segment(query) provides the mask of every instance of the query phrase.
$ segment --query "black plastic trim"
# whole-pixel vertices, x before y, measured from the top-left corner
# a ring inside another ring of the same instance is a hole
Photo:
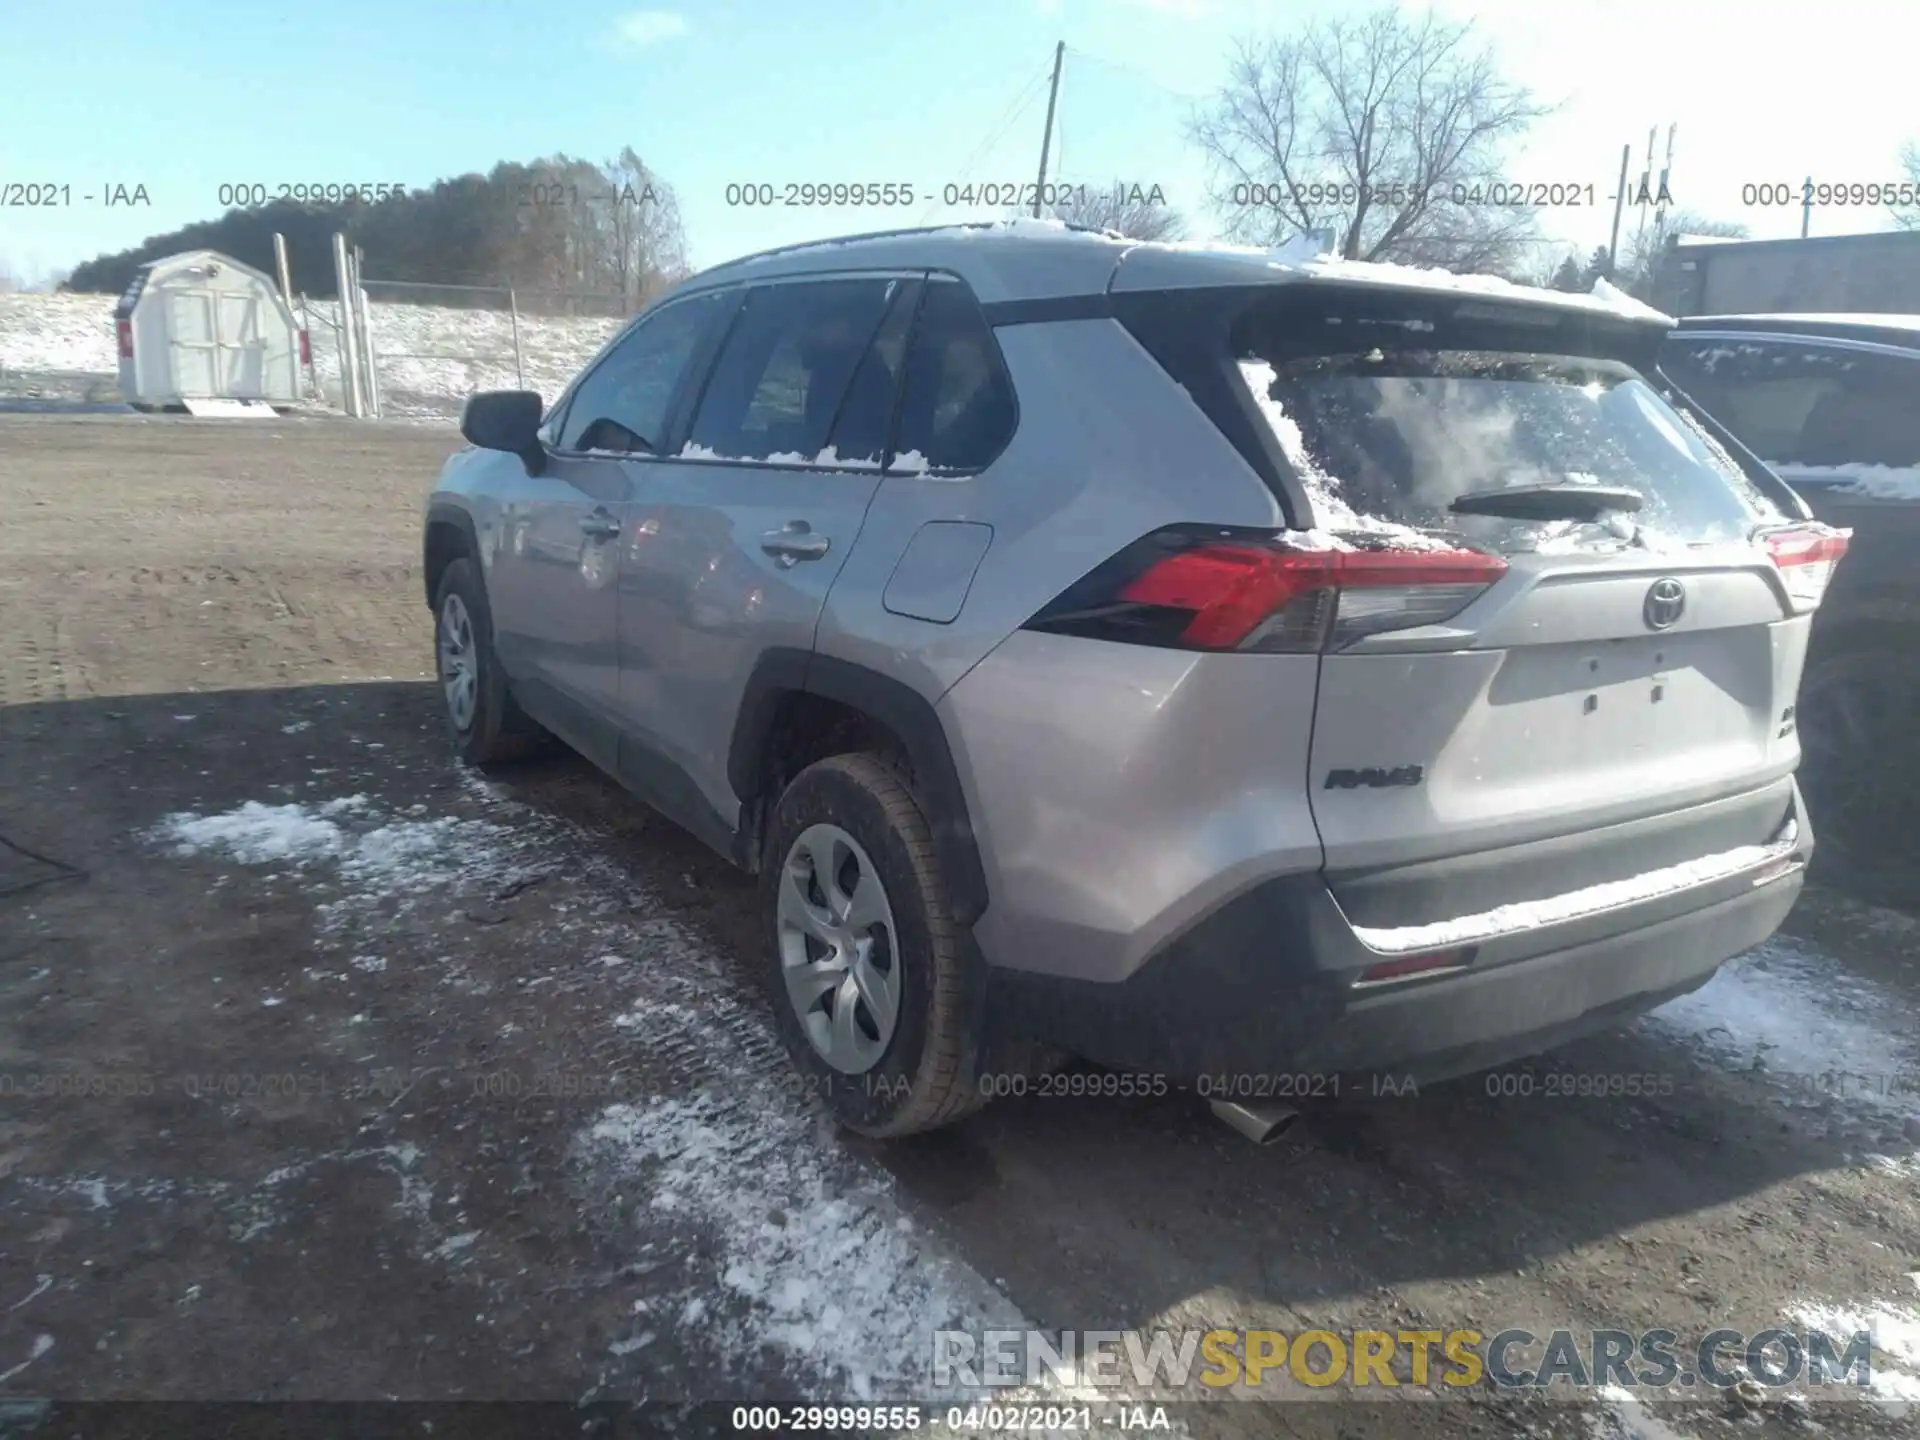
[[[1032,324],[1115,318],[1114,298],[1104,293],[1082,295],[1058,296],[982,303],[982,312],[990,326],[995,328]]]
[[[477,534],[471,514],[464,508],[450,502],[436,501],[429,504],[422,529],[423,586],[425,590],[425,602],[431,610],[437,598],[433,592],[431,555],[428,543],[434,526],[442,524],[451,525],[461,531],[465,538],[468,553],[478,564],[481,553]]]
[[[625,732],[621,727],[548,682],[534,679],[514,682],[514,698],[529,715],[648,806],[726,858],[733,859],[735,830],[709,803],[689,774],[653,747]]]
[[[939,855],[954,920],[969,927],[985,912],[988,902],[986,881],[966,801],[943,725],[932,703],[905,684],[851,662],[794,649],[774,649],[763,654],[748,681],[730,745],[728,777],[745,813],[756,802],[771,802],[775,797],[761,793],[765,778],[762,762],[782,700],[793,692],[813,694],[845,704],[887,727],[905,743],[917,798],[928,820]]]
[[[1127,980],[1111,984],[989,966],[987,1003],[997,1047],[1038,1042],[1111,1066],[1163,1074],[1178,1084],[1207,1078],[1225,1098],[1286,1100],[1294,1096],[1349,1093],[1348,1081],[1383,1072],[1425,1083],[1533,1054],[1637,1014],[1705,983],[1721,962],[1772,935],[1805,882],[1803,869],[1756,887],[1744,876],[1549,932],[1531,932],[1474,950],[1466,970],[1355,990],[1350,982],[1360,969],[1385,957],[1360,945],[1317,873],[1271,879],[1233,900],[1172,941]]]

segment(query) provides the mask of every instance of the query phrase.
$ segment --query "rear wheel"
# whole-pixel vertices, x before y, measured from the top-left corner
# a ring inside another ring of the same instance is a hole
[[[851,754],[824,759],[805,770],[785,789],[769,828],[760,895],[771,954],[764,970],[777,1023],[791,1059],[843,1124],[865,1135],[888,1138],[933,1129],[959,1119],[984,1103],[977,1077],[976,1015],[979,978],[962,951],[926,819],[896,770],[872,754]]]
[[[451,735],[460,758],[473,765],[488,765],[524,756],[541,746],[546,733],[522,712],[510,694],[505,676],[493,651],[491,617],[483,585],[471,560],[462,557],[449,564],[441,579],[436,598],[436,667]]]

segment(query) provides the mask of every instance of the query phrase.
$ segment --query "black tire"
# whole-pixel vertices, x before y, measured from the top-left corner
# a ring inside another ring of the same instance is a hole
[[[1912,718],[1920,704],[1920,661],[1915,660],[1912,634],[1898,628],[1862,627],[1852,631],[1816,632],[1796,706],[1802,757],[1799,773],[1819,843],[1815,864],[1831,875],[1864,878],[1883,869],[1909,875],[1915,861],[1914,828],[1920,821],[1920,761],[1915,761],[1909,738]]]
[[[842,1124],[872,1138],[893,1138],[938,1128],[965,1117],[986,1102],[979,1082],[981,977],[963,949],[926,819],[898,771],[876,755],[861,753],[826,758],[803,771],[783,792],[768,827],[760,894],[768,954],[762,973],[782,1040],[811,1093],[819,1094]],[[780,950],[778,895],[790,849],[807,827],[824,822],[839,826],[865,850],[886,893],[895,931],[894,954],[901,996],[895,1029],[878,1061],[862,1074],[847,1074],[831,1066],[810,1041],[786,989]]]
[[[448,705],[446,709],[449,732],[460,759],[475,766],[489,766],[524,757],[540,749],[551,738],[515,703],[493,649],[491,616],[484,585],[472,560],[462,557],[451,562],[443,573],[434,599],[436,670],[445,704],[447,675],[440,637],[451,597],[457,597],[469,618],[477,673],[476,698],[472,714],[463,726]]]

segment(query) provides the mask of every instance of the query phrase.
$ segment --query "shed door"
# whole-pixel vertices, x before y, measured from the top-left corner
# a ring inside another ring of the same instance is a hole
[[[265,343],[260,331],[259,296],[249,291],[175,290],[168,293],[169,338],[176,393],[182,397],[265,399]]]
[[[219,375],[224,388],[218,393],[232,398],[265,399],[265,345],[260,326],[260,300],[256,291],[224,292],[218,296],[218,319]]]
[[[168,290],[166,294],[169,350],[174,392],[181,397],[214,397],[223,394],[218,384],[220,372],[217,337],[215,296],[212,292],[197,290]]]

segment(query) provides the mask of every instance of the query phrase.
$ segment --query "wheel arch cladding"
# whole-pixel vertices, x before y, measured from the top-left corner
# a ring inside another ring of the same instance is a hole
[[[431,609],[436,603],[438,586],[446,568],[454,559],[464,556],[479,561],[480,552],[472,518],[467,511],[455,505],[436,503],[429,508],[423,532],[423,583],[426,603]]]
[[[769,777],[765,761],[783,705],[790,695],[801,693],[833,700],[865,715],[900,739],[912,769],[914,797],[924,812],[938,852],[954,921],[969,926],[985,911],[988,899],[984,872],[964,793],[943,726],[931,701],[901,682],[857,664],[794,649],[775,649],[762,655],[748,681],[729,748],[727,775],[744,811],[757,801],[777,798],[763,793]]]

